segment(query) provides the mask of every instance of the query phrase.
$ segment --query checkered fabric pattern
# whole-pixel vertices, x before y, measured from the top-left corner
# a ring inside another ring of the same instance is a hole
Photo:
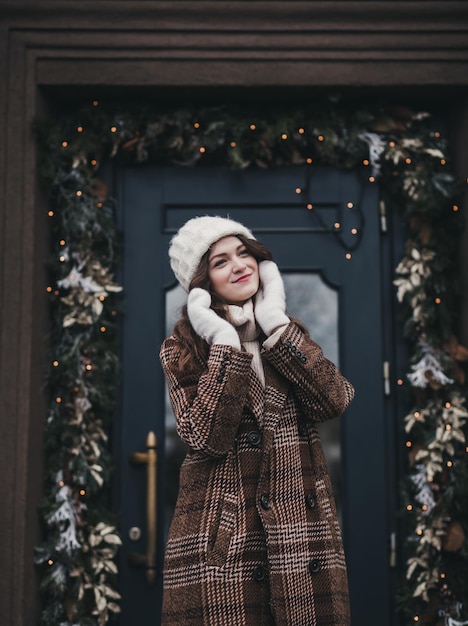
[[[345,558],[329,476],[321,444],[314,422],[335,418],[343,412],[353,397],[353,388],[332,363],[325,358],[320,347],[291,322],[275,345],[262,353],[265,376],[264,388],[250,366],[251,355],[223,345],[212,345],[206,367],[194,364],[192,369],[181,374],[178,370],[180,348],[174,336],[165,340],[160,353],[180,436],[190,449],[181,468],[179,493],[165,556],[163,615],[163,626],[349,626],[350,622]]]

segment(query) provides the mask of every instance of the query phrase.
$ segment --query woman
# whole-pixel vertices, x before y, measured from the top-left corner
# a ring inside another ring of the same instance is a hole
[[[345,559],[328,472],[315,423],[341,415],[353,397],[353,389],[300,324],[286,314],[283,281],[268,249],[243,225],[227,218],[204,216],[189,220],[172,239],[169,254],[173,271],[188,294],[187,304],[172,336],[164,341],[160,354],[179,433],[189,450],[181,468],[179,494],[165,554],[163,617],[164,625],[251,626],[280,624],[291,626],[350,626]]]

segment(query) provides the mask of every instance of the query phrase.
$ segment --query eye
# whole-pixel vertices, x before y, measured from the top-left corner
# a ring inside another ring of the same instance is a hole
[[[250,256],[250,254],[247,249],[242,249],[241,251],[240,249],[239,256]]]
[[[218,259],[214,262],[213,266],[214,268],[222,266],[225,262],[227,260],[223,259]]]

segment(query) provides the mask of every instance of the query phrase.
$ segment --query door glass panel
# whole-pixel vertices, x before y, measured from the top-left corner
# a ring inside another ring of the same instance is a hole
[[[326,357],[339,367],[338,309],[338,291],[326,284],[318,273],[283,273],[288,313],[302,322],[307,328],[312,339],[320,345]],[[340,520],[342,511],[341,500],[341,455],[340,432],[340,419],[335,419],[317,424],[328,465]]]
[[[325,355],[337,365],[339,356],[338,341],[338,295],[336,290],[327,285],[317,273],[283,273],[289,313],[303,322],[312,337],[322,348]],[[187,450],[177,435],[175,420],[166,387],[165,394],[165,456],[166,460],[165,483],[165,526],[166,534],[171,520],[177,496],[179,469]],[[340,478],[341,468],[340,420],[336,419],[318,425],[334,488],[338,511],[341,518]],[[178,285],[166,292],[166,336],[170,334],[175,323],[179,319],[182,307],[185,303],[187,295],[181,286]]]

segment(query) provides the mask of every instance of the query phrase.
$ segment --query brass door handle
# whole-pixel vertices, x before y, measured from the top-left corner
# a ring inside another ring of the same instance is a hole
[[[155,584],[156,576],[156,548],[157,526],[157,439],[154,431],[149,431],[146,440],[147,452],[135,452],[130,455],[130,462],[137,464],[146,463],[147,485],[147,507],[146,511],[147,517],[147,545],[146,554],[141,554],[133,553],[129,555],[129,562],[134,565],[139,566],[143,566],[146,570],[146,578],[149,585]]]

